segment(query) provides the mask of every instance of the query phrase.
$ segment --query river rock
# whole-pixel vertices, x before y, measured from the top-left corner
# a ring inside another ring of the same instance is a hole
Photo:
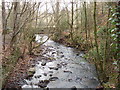
[[[63,67],[59,64],[57,64],[57,67],[59,68]]]
[[[49,71],[49,73],[53,73],[53,71]]]
[[[29,73],[32,74],[30,73],[34,74],[35,72],[35,68],[33,67],[31,68],[29,68],[28,73],[29,75]]]
[[[49,76],[52,77],[54,75],[50,74]]]
[[[35,73],[35,68],[30,68],[27,73],[26,79],[32,80],[31,79]]]
[[[47,76],[47,73],[43,73],[44,76]]]
[[[49,67],[49,69],[59,70],[58,69],[58,67]]]
[[[31,80],[33,76],[33,74],[29,75],[27,75],[26,78],[27,80]]]
[[[70,90],[76,90],[78,89],[74,86],[70,88],[72,89]]]
[[[76,81],[81,81],[83,79],[78,77],[77,76]]]
[[[39,81],[38,86],[42,88],[48,87],[47,86],[50,81],[48,80],[41,80],[43,81]]]
[[[39,78],[43,75],[39,75],[38,76],[34,76],[35,78]]]
[[[37,76],[34,76],[34,78],[37,78]]]
[[[85,65],[85,62],[80,62],[79,64],[81,65]]]
[[[62,65],[64,66],[68,64],[64,62],[61,62],[61,66]]]
[[[46,61],[44,61],[40,64],[43,66],[47,65],[46,64]]]
[[[65,57],[63,56],[65,55],[61,55],[61,58]]]
[[[55,54],[57,52],[52,52],[52,54]]]
[[[31,64],[32,67],[35,67],[35,64]]]
[[[70,71],[64,70],[65,73],[73,73]]]
[[[43,76],[41,75],[36,76],[39,78]]]
[[[63,54],[63,52],[59,52],[62,54]]]
[[[48,80],[50,81],[54,81],[60,78],[56,77],[52,77]]]
[[[73,79],[68,79],[69,82],[73,81],[71,80]]]
[[[77,53],[76,56],[79,56],[79,53]]]

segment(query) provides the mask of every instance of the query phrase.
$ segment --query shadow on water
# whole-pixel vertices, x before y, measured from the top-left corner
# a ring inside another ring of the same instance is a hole
[[[83,58],[84,54],[85,53],[76,50],[70,47],[67,47],[61,44],[57,43],[52,40],[49,39],[44,45],[44,46],[48,46],[46,47],[48,48],[44,49],[43,53],[47,51],[46,50],[50,49],[49,50],[48,52],[44,54],[45,57],[54,58],[55,60],[47,62],[47,61],[45,62],[44,60],[40,61],[39,60],[37,65],[36,63],[35,69],[35,73],[31,79],[29,80],[25,79],[26,83],[26,84],[23,85],[22,88],[41,88],[39,87],[45,88],[43,87],[52,88],[70,88],[74,87],[79,88],[94,88],[98,86],[99,84],[99,82],[96,75],[96,71],[94,65],[88,62]],[[38,43],[42,41],[44,41],[49,37],[42,35],[36,35],[36,40]]]

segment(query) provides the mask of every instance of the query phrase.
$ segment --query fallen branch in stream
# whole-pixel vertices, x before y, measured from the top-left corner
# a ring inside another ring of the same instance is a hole
[[[40,44],[34,47],[33,46],[33,50],[39,47],[45,43],[49,40],[50,36],[48,36],[48,37],[44,42],[38,43]]]

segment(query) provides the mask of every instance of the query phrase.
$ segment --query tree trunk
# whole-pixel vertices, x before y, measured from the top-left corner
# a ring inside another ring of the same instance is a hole
[[[107,22],[106,31],[105,31],[105,36],[106,38],[105,38],[105,48],[104,48],[104,61],[103,61],[103,69],[104,69],[104,71],[106,71],[106,63],[109,62],[108,53],[110,52],[108,50],[109,50],[109,46],[108,45],[109,45],[109,31],[108,30],[109,29],[109,22]],[[110,12],[111,12],[111,8],[108,9],[108,18],[107,18],[107,21],[109,21],[109,18],[110,18]],[[109,3],[108,3],[109,4]],[[110,6],[110,5],[109,6]]]
[[[61,30],[59,28],[59,0],[57,0],[56,4],[55,15],[55,22],[54,20],[55,28],[55,38],[54,36],[55,40],[61,39],[60,38],[61,34]]]
[[[2,3],[0,0],[0,88],[2,88],[2,46],[3,48],[2,42],[3,44],[2,39],[2,34],[3,30],[2,23],[3,25],[2,20],[2,5],[1,7]]]
[[[83,7],[84,5],[84,9],[85,21],[85,25],[84,23],[85,27],[86,38],[86,42],[88,37],[87,35],[88,31],[87,30],[87,15],[86,6],[86,2],[84,2]]]
[[[5,4],[4,0],[3,0],[2,5],[2,16],[3,28],[3,50],[5,50],[5,41],[6,29],[6,22],[7,24],[6,19],[6,15]]]
[[[72,41],[74,42],[73,35],[73,23],[74,25],[73,21],[74,15],[74,10],[73,1],[70,3],[72,4],[71,7],[72,5],[71,12],[71,19],[70,32],[70,36]]]
[[[76,2],[76,34],[78,34],[79,23],[79,19],[78,14],[79,16],[78,7],[78,0]]]
[[[94,2],[94,12],[93,16],[94,22],[94,37],[95,45],[97,53],[97,57],[99,58],[98,43],[97,42],[97,30],[96,25],[97,27],[96,22],[96,2]],[[96,62],[98,62],[98,60],[96,58],[94,62],[95,62],[95,65],[97,70],[95,71],[97,71],[98,79],[100,80],[99,74],[98,71],[97,63]],[[101,81],[100,84],[102,84]]]
[[[93,14],[94,22],[94,35],[95,45],[97,53],[97,57],[99,57],[98,42],[97,41],[97,31],[96,18],[96,2],[94,2],[94,16]]]

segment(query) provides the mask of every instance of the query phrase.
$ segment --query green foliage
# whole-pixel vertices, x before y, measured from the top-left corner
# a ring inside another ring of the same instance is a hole
[[[97,52],[95,48],[91,49],[88,53],[88,57],[90,57],[92,59],[96,59],[97,57]]]
[[[82,36],[78,35],[80,36],[76,35],[74,35],[74,43],[79,44],[84,42],[84,38],[83,40]]]
[[[105,54],[104,51],[105,47],[104,49],[104,43],[101,42],[99,49],[99,56],[100,54],[99,59],[101,61],[103,61],[104,55]],[[89,50],[87,57],[91,57],[93,59],[98,59],[97,54],[97,52],[95,48],[91,48],[93,49]],[[96,62],[96,61],[95,60],[95,62]]]
[[[113,52],[117,52],[118,50],[118,46],[119,44],[115,42],[117,42],[119,37],[118,36],[120,33],[120,32],[117,31],[120,29],[115,27],[120,25],[119,21],[120,19],[119,20],[120,16],[118,19],[117,16],[118,15],[120,15],[120,13],[115,11],[118,9],[116,8],[115,10],[114,8],[114,12],[111,18],[109,19],[112,24],[114,25],[112,29],[110,29],[111,35],[111,37],[113,41],[111,44],[111,47]],[[118,53],[117,55],[119,56]]]
[[[112,17],[116,17],[115,16],[120,14],[119,12],[114,12],[116,13],[113,13]]]
[[[99,27],[99,30],[97,31],[97,35],[101,38],[104,38],[105,36],[106,28],[107,30],[106,26]]]
[[[119,29],[117,28],[112,28],[114,29],[110,29],[111,34],[112,33],[114,33]]]

